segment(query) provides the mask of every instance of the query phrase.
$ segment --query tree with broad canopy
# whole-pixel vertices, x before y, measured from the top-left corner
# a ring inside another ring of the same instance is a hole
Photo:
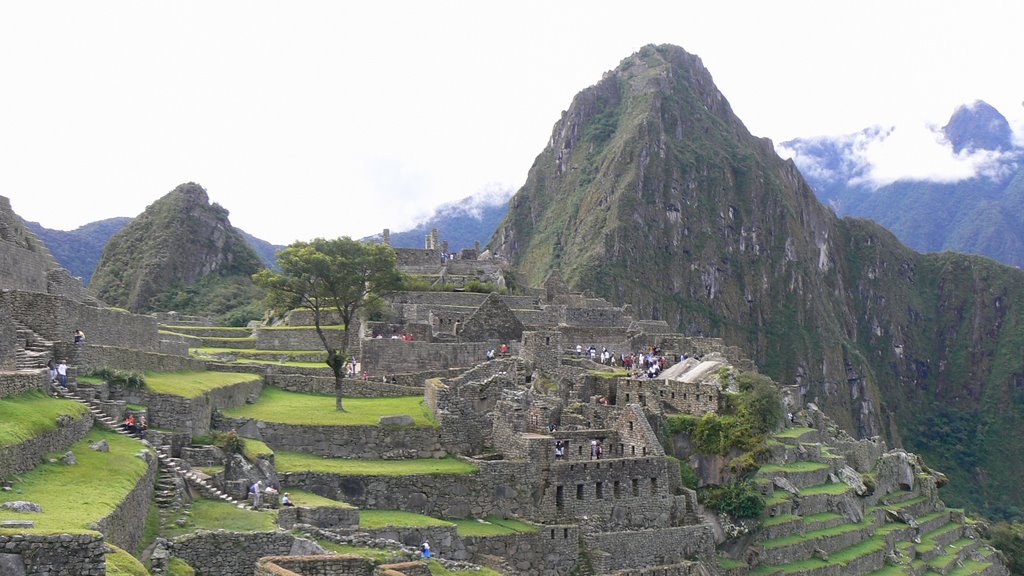
[[[330,240],[318,238],[308,242],[298,241],[276,253],[281,272],[265,269],[253,275],[254,283],[267,290],[268,305],[275,310],[281,311],[303,306],[311,310],[317,333],[328,355],[327,363],[332,369],[335,380],[336,406],[339,411],[343,410],[344,368],[347,356],[348,330],[360,309],[365,306],[373,295],[379,296],[400,287],[402,276],[398,270],[396,254],[390,246],[379,244],[366,244],[346,237]],[[337,346],[330,341],[324,331],[323,326],[330,312],[336,312],[343,325],[343,337]]]

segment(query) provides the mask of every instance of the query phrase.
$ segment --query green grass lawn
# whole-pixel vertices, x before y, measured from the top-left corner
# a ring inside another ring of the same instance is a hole
[[[262,380],[262,376],[255,374],[234,373],[209,371],[179,371],[175,372],[145,372],[145,387],[152,392],[180,396],[188,398],[197,397],[211,390],[243,382]]]
[[[274,455],[274,451],[265,443],[259,440],[247,437],[243,437],[243,455],[252,462],[261,457],[270,457]]]
[[[285,491],[296,506],[319,507],[332,507],[353,508],[349,503],[320,496],[311,492],[295,489],[289,489]]]
[[[126,551],[111,544],[107,543],[114,552],[106,554],[106,572],[107,576],[150,576],[149,571],[144,567],[142,563]]]
[[[225,415],[236,418],[250,418],[270,422],[334,426],[377,425],[381,416],[406,414],[413,418],[415,426],[437,426],[436,422],[420,396],[374,398],[344,398],[345,412],[335,410],[335,396],[296,393],[273,387],[265,386],[257,403],[244,405],[224,410]]]
[[[813,428],[805,427],[795,427],[791,428],[788,428],[780,432],[772,435],[777,438],[795,439],[809,432],[815,431]]]
[[[171,557],[169,560],[167,570],[165,576],[195,576],[195,571],[183,560],[177,557]]]
[[[458,536],[493,536],[517,533],[531,533],[537,531],[537,527],[514,519],[505,519],[495,516],[489,516],[483,520],[470,518],[453,520],[457,527]]]
[[[277,529],[276,520],[277,512],[273,510],[263,511],[256,511],[245,509],[240,509],[233,505],[224,501],[207,499],[194,500],[191,509],[191,515],[187,524],[183,528],[173,524],[163,530],[162,535],[171,538],[200,529],[214,530],[221,529],[244,532],[259,531],[272,531]]]
[[[436,560],[432,559],[428,561],[428,566],[431,576],[468,576],[472,575],[481,576],[500,576],[502,574],[491,569],[482,566],[477,570],[468,569],[466,570],[450,570],[446,568]]]
[[[782,465],[777,465],[773,464],[765,465],[760,468],[760,472],[770,473],[771,472],[809,472],[830,468],[829,464],[809,461],[800,461]]]
[[[393,460],[367,460],[328,458],[302,453],[283,451],[277,451],[275,457],[275,466],[278,472],[302,472],[306,471],[332,473],[347,475],[367,475],[400,476],[426,474],[464,474],[476,472],[477,468],[471,464],[454,458]]]
[[[800,490],[802,496],[826,494],[833,495],[839,495],[844,494],[850,490],[850,487],[844,483],[827,483],[823,484],[806,487]]]
[[[339,544],[328,540],[318,539],[316,542],[329,551],[341,554],[350,554],[359,556],[370,559],[376,563],[386,563],[390,562],[405,561],[400,551],[381,548],[362,547],[358,546],[343,544]]]
[[[365,529],[385,528],[389,526],[404,527],[437,526],[449,526],[454,523],[416,513],[394,510],[360,509],[359,527]]]
[[[32,438],[42,433],[56,429],[56,419],[59,415],[66,414],[77,418],[88,411],[87,407],[75,401],[52,398],[40,389],[0,399],[0,447],[11,446]]]
[[[13,483],[11,492],[0,492],[0,503],[15,500],[26,500],[40,504],[42,513],[19,513],[0,509],[0,520],[29,519],[35,521],[37,531],[61,532],[72,530],[85,530],[89,524],[96,522],[113,511],[146,472],[147,464],[133,454],[144,448],[139,442],[115,433],[94,428],[79,442],[71,447],[79,464],[70,466],[61,463],[40,465],[22,476],[20,481]],[[91,450],[87,444],[106,438],[111,450],[106,453]]]

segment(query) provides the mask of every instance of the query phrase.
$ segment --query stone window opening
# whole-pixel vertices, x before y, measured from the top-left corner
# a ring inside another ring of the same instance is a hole
[[[584,498],[584,485],[582,484],[577,484],[576,489],[576,499],[579,500],[583,500]]]
[[[652,495],[657,494],[658,489],[657,478],[653,477],[650,479],[651,487],[651,493]]]
[[[582,443],[578,448],[578,455],[582,456],[582,452],[583,448]]]
[[[550,344],[550,338],[549,336],[544,339],[546,340],[545,345],[549,346]]]
[[[621,486],[620,481],[616,480],[613,484],[613,495],[614,499],[621,499]]]
[[[645,445],[642,449],[642,456],[647,456],[648,449]]]
[[[562,510],[564,506],[564,486],[558,485],[556,488],[556,492],[555,496],[556,502],[556,507],[558,510]]]
[[[550,533],[551,539],[555,539],[556,537],[555,533],[555,529],[551,529]]]
[[[636,449],[635,445],[631,445],[631,455],[634,456],[635,456],[636,452],[635,447]]]
[[[675,392],[671,392],[671,396],[670,394],[671,399],[675,399]]]
[[[639,495],[639,483],[638,479],[635,478],[631,480],[632,486],[632,493],[634,497],[638,497]]]
[[[620,442],[619,447],[619,452],[620,456],[624,456],[625,454],[624,448],[624,444]]]
[[[603,482],[597,482],[595,488],[596,498],[599,499],[603,499]]]
[[[630,401],[630,394],[628,393],[626,393],[626,395],[625,399],[627,403]]]
[[[660,397],[664,397],[665,396],[665,392],[664,390],[660,390],[659,393]]]
[[[569,537],[569,529],[567,528],[563,528],[563,537],[564,539],[568,539]]]
[[[631,432],[634,428],[634,425],[633,421],[628,421],[628,428]]]

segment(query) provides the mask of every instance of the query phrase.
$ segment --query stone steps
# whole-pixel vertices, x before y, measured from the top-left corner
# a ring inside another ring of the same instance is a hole
[[[178,465],[170,456],[165,446],[161,446],[157,448],[157,456],[167,467],[183,477],[185,481],[194,486],[209,497],[227,502],[241,509],[251,509],[251,507],[229,496],[205,480],[201,478],[192,470]]]

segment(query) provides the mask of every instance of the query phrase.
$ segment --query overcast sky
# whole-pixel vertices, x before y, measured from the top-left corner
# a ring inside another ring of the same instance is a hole
[[[241,1],[156,2],[132,1],[4,2],[0,8],[0,154],[2,190],[22,217],[62,230],[112,216],[133,216],[181,182],[198,181],[230,213],[233,225],[277,244],[315,237],[363,236],[387,227],[397,231],[433,206],[497,186],[518,189],[555,123],[574,95],[647,43],[672,43],[700,56],[735,111],[753,133],[779,142],[797,136],[851,133],[871,125],[942,126],[957,105],[982,98],[1006,115],[1020,136],[1024,117],[1023,2],[925,2],[889,1],[664,2],[536,1],[285,2]]]

